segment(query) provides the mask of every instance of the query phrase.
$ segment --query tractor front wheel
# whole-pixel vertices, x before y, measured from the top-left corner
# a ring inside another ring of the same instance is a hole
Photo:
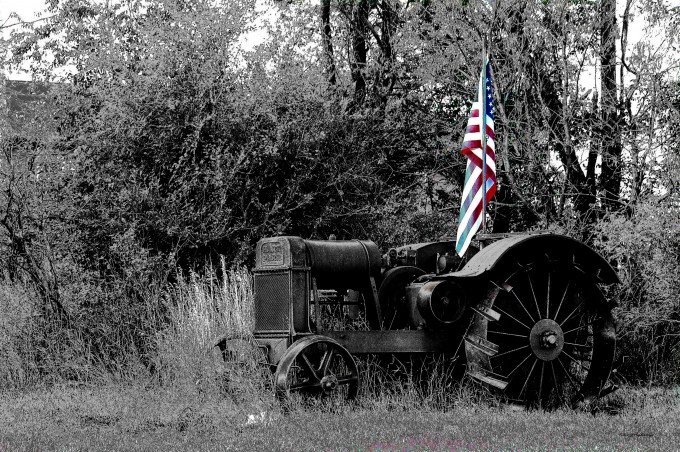
[[[277,367],[274,378],[277,398],[285,407],[292,399],[298,395],[305,399],[343,402],[354,399],[357,395],[360,386],[358,368],[351,354],[342,346],[333,339],[319,335],[311,335],[295,342],[286,350]]]

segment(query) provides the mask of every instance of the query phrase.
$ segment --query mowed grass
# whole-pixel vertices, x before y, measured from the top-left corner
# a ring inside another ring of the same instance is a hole
[[[680,395],[674,390],[624,388],[611,397],[618,410],[617,415],[604,410],[594,413],[569,410],[546,411],[517,409],[506,405],[478,404],[463,400],[444,411],[388,400],[364,400],[353,406],[346,405],[332,410],[325,408],[297,409],[285,416],[270,399],[258,402],[236,400],[232,397],[201,392],[195,388],[147,389],[110,384],[98,387],[67,387],[0,394],[0,450],[358,450],[595,450],[680,450]],[[257,414],[257,422],[247,425],[248,415]],[[258,416],[264,410],[266,414],[263,419]]]

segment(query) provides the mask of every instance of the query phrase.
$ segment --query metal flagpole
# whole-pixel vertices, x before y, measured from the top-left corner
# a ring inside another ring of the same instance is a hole
[[[480,114],[482,118],[481,126],[482,138],[481,142],[482,146],[482,195],[483,199],[482,220],[482,231],[484,235],[486,232],[486,210],[487,206],[486,185],[486,178],[487,164],[486,160],[487,154],[487,136],[486,119],[487,92],[486,88],[488,75],[486,69],[487,58],[486,57],[486,38],[483,39],[482,66],[482,73],[481,77],[482,91],[482,96],[480,108]]]

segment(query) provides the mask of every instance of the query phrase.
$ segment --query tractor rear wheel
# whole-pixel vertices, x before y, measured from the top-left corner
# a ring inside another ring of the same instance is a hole
[[[610,374],[615,352],[615,327],[610,305],[606,301],[592,276],[585,273],[571,256],[553,256],[542,254],[506,265],[502,277],[492,283],[496,288],[490,290],[492,303],[487,303],[486,315],[476,314],[466,340],[466,348],[484,349],[484,354],[476,350],[469,354],[473,359],[469,366],[473,377],[481,375],[480,380],[489,382],[502,389],[505,396],[512,401],[524,404],[550,407],[588,403],[599,396]]]

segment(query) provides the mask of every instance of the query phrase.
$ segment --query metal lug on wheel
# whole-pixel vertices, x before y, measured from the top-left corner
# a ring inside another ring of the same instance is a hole
[[[501,314],[489,307],[481,306],[476,306],[471,309],[485,318],[489,321],[499,321]]]
[[[480,367],[473,364],[468,365],[467,373],[469,376],[479,381],[487,384],[500,390],[504,390],[508,383],[503,377],[495,374]]]
[[[498,352],[499,346],[483,338],[473,334],[469,334],[465,336],[465,342],[489,356],[495,356]]]

